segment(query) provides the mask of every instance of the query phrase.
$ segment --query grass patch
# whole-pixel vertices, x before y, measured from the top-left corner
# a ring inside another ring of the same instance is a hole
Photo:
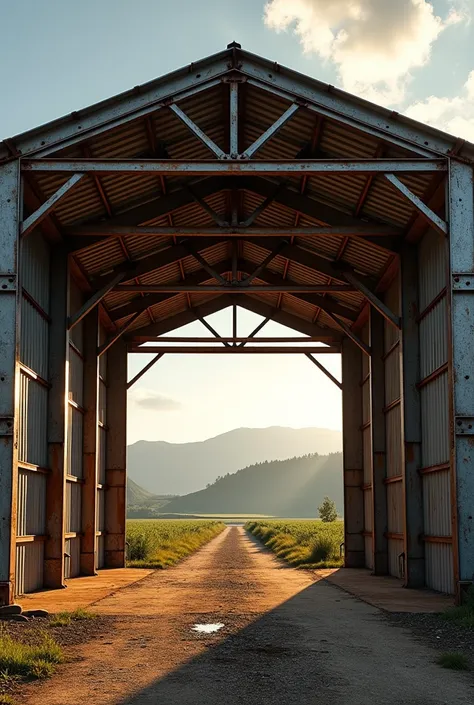
[[[78,608],[71,612],[67,611],[63,611],[56,614],[54,616],[49,622],[49,627],[59,627],[68,626],[73,621],[96,619],[97,614],[82,608]]]
[[[474,629],[474,590],[471,586],[465,596],[465,601],[462,605],[448,609],[442,614],[442,618],[448,621],[452,622],[458,626],[468,629]]]
[[[344,537],[343,521],[338,521],[326,523],[314,520],[259,520],[247,522],[245,529],[255,536],[278,556],[286,561],[292,566],[310,568],[339,568],[343,563],[340,553],[340,547]]]
[[[222,522],[206,520],[128,520],[127,526],[128,560],[126,564],[130,567],[157,569],[169,567],[191,554],[220,533],[226,527]]]
[[[4,631],[0,631],[0,671],[2,675],[1,685],[5,686],[19,680],[29,680],[46,678],[52,675],[56,665],[62,662],[64,658],[62,649],[56,641],[47,633],[41,633],[37,644],[27,644],[13,638]]]
[[[15,700],[14,702],[13,698],[6,694],[0,694],[0,705],[15,705]]]
[[[457,652],[445,652],[440,655],[437,660],[437,663],[444,668],[454,670],[461,670],[465,671],[469,670],[469,663],[467,658],[464,654]]]

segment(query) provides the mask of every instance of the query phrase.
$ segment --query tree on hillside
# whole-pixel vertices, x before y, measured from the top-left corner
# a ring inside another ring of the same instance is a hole
[[[319,513],[320,519],[324,522],[334,522],[337,518],[337,513],[336,506],[335,502],[326,496],[323,502],[319,508]]]

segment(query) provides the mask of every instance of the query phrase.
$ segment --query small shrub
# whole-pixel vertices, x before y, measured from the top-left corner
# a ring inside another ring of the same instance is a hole
[[[326,496],[322,504],[318,509],[321,521],[328,523],[333,522],[337,520],[337,511],[335,502]]]
[[[321,535],[317,540],[312,549],[310,556],[310,562],[315,564],[328,561],[333,556],[334,550],[334,541],[328,536]]]
[[[437,663],[444,668],[448,669],[457,670],[469,670],[469,663],[467,658],[464,654],[457,652],[446,652],[441,654],[437,660]]]

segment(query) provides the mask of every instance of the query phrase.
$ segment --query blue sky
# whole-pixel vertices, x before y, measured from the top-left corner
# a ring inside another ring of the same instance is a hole
[[[474,141],[474,28],[471,18],[474,0],[376,0],[242,0],[199,1],[183,0],[82,0],[79,4],[70,0],[0,0],[0,96],[0,140],[145,82],[222,49],[235,39],[246,49],[353,92]],[[241,425],[254,426],[280,425],[341,427],[340,392],[303,358],[275,357],[210,358],[184,356],[162,360],[134,389],[130,399],[129,442],[142,438],[184,441],[202,439]],[[230,313],[224,311],[213,318],[223,333],[230,333]],[[241,333],[250,332],[257,318],[243,312],[240,318]],[[145,362],[144,355],[130,361],[130,377]],[[276,334],[282,329],[272,324],[265,329],[267,335]],[[337,373],[340,362],[325,358],[325,362]],[[189,334],[204,334],[194,323]]]

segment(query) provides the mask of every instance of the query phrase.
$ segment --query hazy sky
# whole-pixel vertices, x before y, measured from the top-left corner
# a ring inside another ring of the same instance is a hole
[[[474,28],[471,20],[474,0],[326,0],[199,0],[80,0],[0,0],[0,139],[8,137],[142,83],[222,49],[234,39],[249,50],[360,95],[474,141]],[[129,443],[139,439],[183,441],[203,439],[238,426],[265,426],[272,425],[341,427],[340,392],[305,358],[287,356],[229,357],[182,356],[165,358],[139,382],[130,394]],[[248,312],[240,312],[239,334],[249,333],[259,319]],[[214,325],[224,334],[231,334],[229,311],[211,317]],[[130,377],[146,362],[147,355],[130,358]],[[336,375],[340,367],[337,356],[323,359]],[[283,328],[270,323],[261,335],[282,334]],[[194,336],[206,333],[198,323],[184,329]]]

